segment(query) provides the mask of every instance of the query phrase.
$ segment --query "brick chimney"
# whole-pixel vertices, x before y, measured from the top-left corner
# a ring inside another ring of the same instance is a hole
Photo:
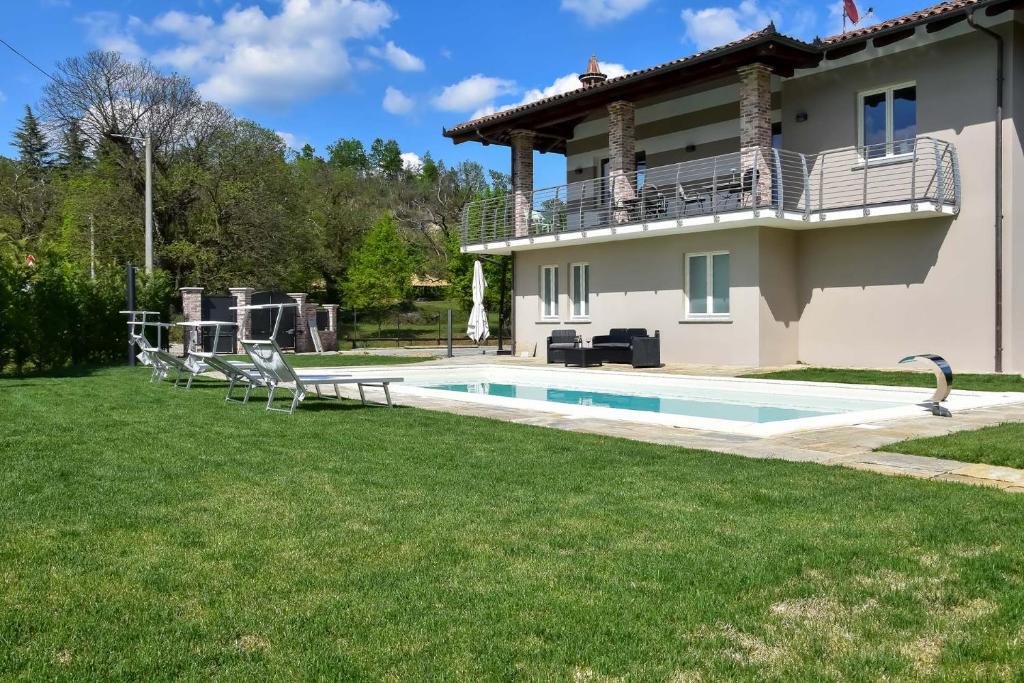
[[[584,88],[590,87],[602,83],[607,80],[607,75],[601,73],[598,61],[595,55],[591,55],[587,67],[587,71],[578,77]]]

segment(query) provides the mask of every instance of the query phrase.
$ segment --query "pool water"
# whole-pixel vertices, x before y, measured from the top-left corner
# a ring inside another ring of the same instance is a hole
[[[526,385],[505,383],[479,382],[467,383],[434,384],[424,388],[467,393],[484,394],[500,397],[538,400],[559,403],[699,417],[744,422],[765,423],[828,415],[850,411],[854,406],[838,405],[814,409],[803,406],[768,405],[729,400],[715,400],[703,398],[664,397]]]

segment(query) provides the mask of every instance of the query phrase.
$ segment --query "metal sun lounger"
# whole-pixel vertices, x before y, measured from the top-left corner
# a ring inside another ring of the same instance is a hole
[[[267,410],[293,414],[299,402],[306,397],[308,388],[312,388],[321,399],[320,386],[329,385],[334,387],[336,396],[340,397],[339,384],[357,384],[362,404],[366,403],[364,387],[377,387],[383,389],[388,407],[393,407],[388,384],[395,382],[402,382],[404,378],[376,376],[339,374],[334,368],[307,368],[295,369],[288,363],[276,342],[272,340],[242,340],[241,343],[252,360],[268,388]],[[272,404],[274,392],[279,388],[292,392],[293,396],[289,410],[274,408]]]

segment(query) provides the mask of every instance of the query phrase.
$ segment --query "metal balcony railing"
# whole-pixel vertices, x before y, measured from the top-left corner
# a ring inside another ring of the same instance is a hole
[[[462,213],[461,240],[463,246],[629,225],[754,213],[755,217],[770,216],[798,221],[826,220],[830,217],[868,216],[878,207],[906,205],[914,212],[924,203],[934,210],[960,210],[960,180],[957,153],[952,144],[928,137],[862,147],[849,147],[808,154],[772,149],[743,151],[543,189],[519,197],[508,195],[469,202]]]

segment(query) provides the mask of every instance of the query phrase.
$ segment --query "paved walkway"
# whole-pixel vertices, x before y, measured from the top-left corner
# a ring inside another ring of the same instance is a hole
[[[1024,493],[1024,470],[874,450],[907,439],[936,436],[1008,422],[1024,422],[1024,403],[963,411],[946,418],[923,414],[917,417],[809,431],[764,438],[710,432],[690,429],[559,415],[554,413],[541,414],[464,402],[402,395],[398,400],[404,405],[546,427],[719,452],[754,458],[777,459],[843,466],[885,474],[993,486],[1012,492]],[[671,364],[650,371],[658,373],[731,376],[754,372],[768,372],[770,368],[756,368]],[[426,364],[510,363],[535,365],[538,359],[527,359],[466,356],[459,358],[430,361]],[[616,371],[630,370],[627,365],[607,368]]]

